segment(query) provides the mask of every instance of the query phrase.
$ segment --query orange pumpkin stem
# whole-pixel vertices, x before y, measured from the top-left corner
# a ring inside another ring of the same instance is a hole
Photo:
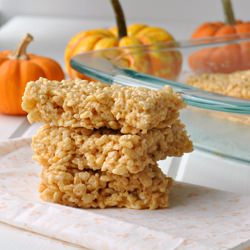
[[[33,36],[27,33],[20,43],[15,51],[16,52],[14,52],[8,57],[11,59],[28,59],[28,56],[26,50],[27,52],[27,48],[31,41],[33,41]]]
[[[125,18],[121,5],[119,1],[120,0],[111,0],[111,2],[113,9],[115,13],[116,20],[118,31],[118,36],[120,40],[123,37],[127,36],[127,30]]]
[[[234,12],[233,9],[232,5],[231,0],[222,0],[222,2],[224,13],[225,19],[225,23],[230,25],[234,25],[236,21],[235,20]]]

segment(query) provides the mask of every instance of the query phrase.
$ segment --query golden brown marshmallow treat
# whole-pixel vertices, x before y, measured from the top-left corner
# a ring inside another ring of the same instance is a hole
[[[41,174],[40,195],[43,200],[70,206],[84,208],[95,208],[118,207],[123,207],[135,209],[155,209],[168,207],[169,203],[168,198],[169,189],[171,185],[171,179],[166,177],[156,165],[148,166],[141,172],[137,174],[124,176],[115,175],[107,172],[89,170],[81,171],[74,169],[68,169],[62,165],[59,167],[44,168]]]
[[[195,87],[208,91],[228,96],[250,100],[250,69],[245,71],[239,71],[232,73],[228,74],[216,73],[209,73],[196,76],[192,76],[187,78],[187,83]],[[209,112],[210,114],[219,118],[226,119],[235,122],[244,123],[242,124],[250,125],[250,118],[248,115],[234,114],[219,112]]]
[[[187,78],[187,83],[191,85],[202,89],[207,91],[214,92],[220,94],[239,98],[246,99],[250,99],[250,70],[246,70],[248,71],[240,71],[228,74],[216,73],[210,73],[204,74],[197,76],[191,76]]]
[[[177,121],[172,126],[162,129],[151,129],[147,134],[129,135],[124,135],[116,131],[105,129],[93,131],[82,128],[68,128],[44,125],[33,138],[32,143],[32,147],[35,153],[34,158],[36,160],[45,167],[58,165],[62,164],[68,168],[73,168],[81,170],[85,169],[89,169],[107,171],[114,174],[125,175],[128,173],[137,173],[141,171],[149,164],[154,164],[155,161],[164,159],[168,156],[181,156],[183,153],[192,151],[192,144],[187,135],[181,122]]]
[[[168,126],[174,122],[179,116],[179,109],[183,108],[184,104],[179,95],[173,93],[171,89],[167,88],[157,91],[151,90],[144,88],[127,87],[116,85],[108,85],[98,82],[90,82],[83,80],[65,80],[61,82],[55,81],[51,81],[41,78],[38,80],[27,84],[23,99],[22,107],[28,114],[28,118],[30,122],[39,122],[50,123],[56,126],[69,127],[83,127],[89,129],[98,129],[104,127],[120,131],[125,134],[145,133],[152,128],[163,128]]]

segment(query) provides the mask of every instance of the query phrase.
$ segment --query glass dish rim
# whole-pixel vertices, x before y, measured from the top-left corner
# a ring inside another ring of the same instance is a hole
[[[116,77],[112,72],[108,73],[104,73],[92,66],[81,64],[79,57],[89,59],[98,55],[112,51],[125,51],[132,50],[138,48],[148,50],[164,49],[169,50],[173,50],[191,48],[204,48],[218,45],[222,46],[223,45],[234,44],[237,42],[250,42],[250,33],[247,33],[239,35],[230,35],[211,38],[196,39],[192,40],[167,42],[168,43],[159,43],[152,45],[144,45],[121,47],[117,47],[91,51],[77,55],[71,58],[70,63],[73,68],[81,73],[85,74],[92,78],[111,84],[116,83],[124,85],[127,85],[127,81],[123,82],[123,77]],[[250,101],[248,100],[225,96],[217,94],[212,94],[220,98],[219,103],[209,101],[203,102],[201,97],[196,98],[192,97],[190,101],[190,96],[188,93],[184,99],[189,105],[205,109],[213,110],[232,113],[245,114],[250,114]],[[201,90],[178,81],[173,81],[160,78],[128,69],[123,69],[119,72],[132,80],[138,80],[138,75],[143,79],[140,86],[148,87],[146,83],[154,81],[161,87],[168,85],[176,87],[181,87],[184,92],[189,90],[198,91],[198,92],[211,95],[211,92]],[[116,57],[110,58],[109,63],[113,63]],[[233,104],[226,102],[227,99],[233,99]],[[108,58],[104,59],[108,61]]]

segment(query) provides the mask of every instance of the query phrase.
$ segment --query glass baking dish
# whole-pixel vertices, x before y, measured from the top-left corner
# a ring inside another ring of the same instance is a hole
[[[80,73],[97,80],[111,84],[116,83],[124,85],[137,86],[142,86],[154,89],[159,89],[166,85],[171,86],[176,92],[180,93],[182,97],[187,104],[187,108],[181,112],[182,119],[185,123],[196,148],[208,151],[224,157],[236,159],[244,162],[250,164],[250,100],[233,97],[207,91],[201,89],[187,84],[187,79],[191,76],[197,76],[204,74],[222,73],[226,76],[229,73],[250,69],[250,34],[246,34],[239,36],[229,36],[214,38],[210,38],[192,41],[156,44],[149,46],[140,46],[116,48],[94,51],[74,56],[71,60],[71,66]],[[250,91],[250,87],[246,91]]]

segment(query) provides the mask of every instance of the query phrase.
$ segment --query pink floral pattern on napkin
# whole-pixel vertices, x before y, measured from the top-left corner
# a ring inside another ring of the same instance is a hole
[[[178,184],[174,186],[171,196],[171,208],[153,211],[145,210],[111,209],[79,209],[43,202],[39,199],[37,189],[39,181],[39,174],[40,168],[32,159],[32,151],[30,147],[30,138],[0,142],[0,221],[27,230],[92,249],[195,249],[229,249],[244,244],[250,244],[250,197],[184,184]]]

